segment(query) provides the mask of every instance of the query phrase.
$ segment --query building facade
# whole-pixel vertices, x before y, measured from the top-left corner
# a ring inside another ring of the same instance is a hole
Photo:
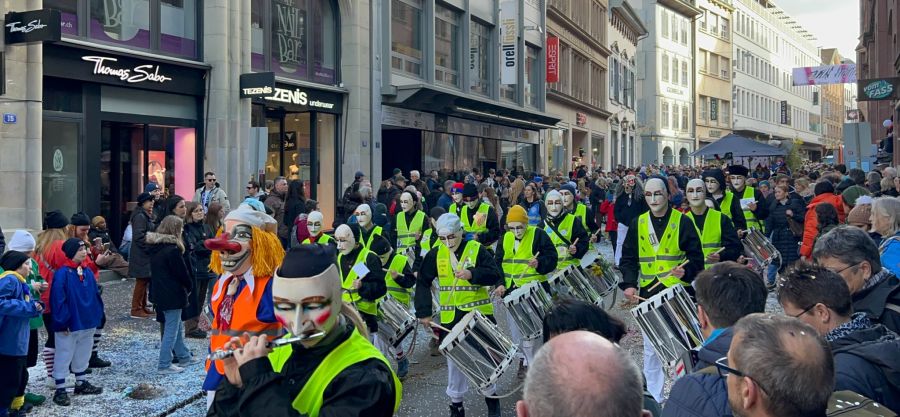
[[[637,124],[635,76],[637,61],[637,46],[649,33],[628,0],[611,0],[609,18],[609,38],[611,53],[609,60],[609,94],[608,109],[610,113],[608,139],[600,149],[595,143],[593,150],[600,153],[603,167],[615,168],[620,165],[634,167],[640,164],[641,142],[637,134]]]
[[[849,108],[845,106],[845,84],[829,84],[820,87],[821,95],[822,122],[823,128],[823,145],[825,153],[829,155],[834,155],[840,151],[843,140],[843,124],[846,118],[846,112]],[[840,65],[844,61],[836,48],[827,48],[821,50],[822,61],[822,65]]]
[[[593,168],[600,166],[608,167],[609,141],[607,137],[610,113],[607,109],[607,77],[610,52],[607,41],[608,5],[606,0],[549,0],[547,4],[547,37],[559,38],[559,82],[548,83],[547,98],[547,111],[562,118],[557,129],[548,131],[548,167],[565,172],[583,164]]]
[[[897,34],[900,30],[900,21],[897,16],[900,11],[900,3],[896,0],[860,0],[860,43],[857,48],[857,74],[859,79],[883,78],[900,76],[900,46],[897,39]],[[877,143],[887,136],[887,131],[883,126],[884,120],[893,118],[895,125],[900,119],[900,100],[891,101],[859,101],[862,120],[870,123],[872,128],[872,143]],[[894,145],[894,164],[900,163],[900,146]],[[895,140],[899,136],[895,133]]]
[[[638,135],[641,139],[641,162],[645,164],[688,165],[694,163],[690,154],[697,149],[692,112],[694,99],[694,34],[692,21],[703,12],[687,0],[643,0],[634,4],[638,14],[649,30],[649,36],[639,44],[637,64],[637,98]]]
[[[734,69],[734,115],[733,128],[736,133],[760,141],[783,141],[800,142],[801,150],[810,160],[817,160],[822,156],[823,142],[820,96],[819,86],[792,86],[792,68],[818,66],[821,61],[819,50],[815,45],[816,39],[798,23],[781,9],[767,0],[735,0],[733,17]]]
[[[732,14],[734,9],[731,0],[698,0],[696,4],[703,13],[694,23],[696,40],[695,73],[696,80],[694,113],[696,124],[696,133],[699,148],[731,133],[732,123],[732,62],[733,47],[732,40]]]

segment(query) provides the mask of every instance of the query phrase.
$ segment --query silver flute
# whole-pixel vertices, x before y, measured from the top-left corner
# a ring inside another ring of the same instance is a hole
[[[324,335],[324,332],[318,332],[308,335],[301,335],[277,339],[273,341],[267,341],[266,348],[273,349],[277,347],[302,341],[307,339],[320,337]],[[207,358],[212,361],[225,359],[234,356],[234,354],[237,349],[228,349],[226,350],[217,350],[209,354]]]

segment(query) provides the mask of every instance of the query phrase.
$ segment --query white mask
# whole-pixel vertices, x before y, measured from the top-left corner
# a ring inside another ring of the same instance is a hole
[[[481,200],[476,198],[477,199],[471,200],[473,201],[468,201],[465,203],[470,210],[474,210],[478,208],[482,201]]]
[[[657,216],[660,216],[665,213],[668,208],[668,197],[665,183],[660,178],[652,178],[645,184],[644,195],[646,201],[652,213]]]
[[[318,211],[314,211],[308,214],[307,221],[307,228],[310,235],[314,237],[319,235],[322,229],[323,220],[323,216],[321,212]]]
[[[401,209],[405,212],[409,212],[415,208],[415,204],[414,204],[412,196],[409,192],[404,192],[400,198]]]
[[[335,232],[335,238],[338,250],[342,255],[346,255],[353,251],[356,247],[356,237],[349,226],[345,225],[340,225]]]
[[[736,190],[741,191],[744,189],[745,181],[746,183],[746,178],[742,176],[736,175],[732,175],[729,177],[732,185]]]
[[[706,187],[703,181],[699,179],[692,179],[687,184],[685,194],[688,201],[691,207],[696,207],[705,206],[706,196]]]
[[[517,222],[512,222],[507,224],[510,231],[514,234],[516,240],[521,240],[524,236],[527,229],[527,225],[523,223]]]
[[[718,182],[718,181],[711,177],[708,177],[704,179],[707,191],[711,194],[713,194],[719,191],[721,186]]]
[[[341,296],[341,278],[336,265],[332,265],[318,276],[299,278],[283,278],[279,276],[277,270],[272,282],[272,293],[275,299],[274,306],[275,314],[281,319],[294,335],[311,334],[318,332],[329,333],[340,321],[342,303]],[[316,338],[303,340],[301,344],[308,348],[314,346],[323,339],[324,335]]]
[[[368,228],[371,223],[372,217],[372,210],[368,204],[363,204],[358,206],[354,213],[355,217],[356,215],[357,222],[361,227]]]
[[[568,208],[573,206],[574,199],[574,195],[570,192],[567,190],[560,190],[558,191],[561,195],[564,206]]]
[[[547,193],[545,205],[546,205],[548,213],[551,217],[556,218],[562,214],[563,210],[563,197],[557,190],[552,190]]]
[[[461,245],[463,238],[463,230],[461,222],[458,216],[452,213],[446,213],[441,215],[436,224],[438,240],[445,245],[452,251],[454,251]]]
[[[459,204],[462,202],[462,193],[457,191],[453,191],[451,195],[454,202],[454,203]]]

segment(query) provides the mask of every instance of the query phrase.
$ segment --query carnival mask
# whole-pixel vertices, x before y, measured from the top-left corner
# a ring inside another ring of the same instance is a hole
[[[372,219],[372,210],[368,204],[362,204],[357,207],[354,213],[354,217],[355,216],[359,225],[367,229],[371,223]]]
[[[462,195],[461,190],[458,190],[454,189],[451,195],[454,203],[459,204],[462,202]]]
[[[465,202],[466,206],[471,210],[474,210],[478,208],[482,201],[476,196],[477,197],[472,197],[468,199],[467,198]]]
[[[562,202],[564,205],[564,207],[572,207],[575,197],[569,190],[562,190],[562,189],[558,191],[559,193],[562,197]]]
[[[644,195],[646,201],[652,213],[657,216],[660,216],[665,213],[668,208],[668,197],[665,184],[660,178],[652,178],[645,184]]]
[[[436,224],[438,240],[451,250],[454,251],[459,247],[463,240],[463,230],[461,222],[458,216],[452,213],[446,213],[441,215]]]
[[[551,217],[555,218],[559,217],[563,210],[563,197],[557,190],[552,190],[547,193],[545,205],[546,205],[548,213]]]
[[[341,278],[336,266],[332,264],[324,271],[318,275],[312,277],[294,278],[283,278],[279,276],[280,269],[276,271],[272,285],[272,291],[274,299],[274,310],[276,315],[294,335],[309,335],[320,332],[325,334],[315,338],[306,339],[300,342],[304,347],[311,348],[321,341],[339,322],[342,304],[341,295]]]
[[[706,186],[706,190],[711,194],[714,194],[720,191],[721,187],[719,183],[715,178],[711,177],[708,177],[704,179],[704,181]]]
[[[685,192],[686,198],[691,207],[697,207],[704,206],[706,201],[706,187],[702,180],[698,179],[692,179],[687,183]]]
[[[401,194],[400,201],[401,209],[405,212],[410,212],[415,208],[415,204],[412,196],[409,192],[405,192]]]
[[[207,247],[211,250],[217,250],[221,252],[221,260],[223,269],[235,275],[241,275],[248,271],[251,266],[250,257],[250,243],[253,237],[252,226],[242,222],[240,220],[226,219],[224,223],[224,233],[216,239],[211,239],[207,241]]]
[[[519,222],[512,222],[508,224],[508,228],[514,235],[516,240],[521,240],[524,236],[526,231],[527,225],[523,223]]]
[[[355,249],[357,244],[356,237],[350,227],[344,224],[338,227],[335,232],[335,238],[338,251],[343,255],[346,255],[350,253]]]
[[[307,217],[307,228],[310,236],[314,237],[319,235],[322,230],[323,216],[321,212],[317,211],[312,211]]]
[[[746,179],[744,176],[738,175],[730,175],[729,178],[732,185],[736,190],[741,191],[743,190],[745,185]]]

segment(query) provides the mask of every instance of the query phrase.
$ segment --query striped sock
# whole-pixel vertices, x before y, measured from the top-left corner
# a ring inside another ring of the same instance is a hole
[[[51,348],[45,347],[42,352],[44,362],[48,377],[52,378],[54,368],[55,348]]]
[[[82,372],[80,373],[75,373],[76,384],[79,385],[80,385],[80,383],[86,380],[87,376],[86,372]]]
[[[97,329],[94,334],[93,337],[92,354],[96,355],[98,352],[101,335],[101,330]]]
[[[10,410],[19,410],[24,404],[24,394],[23,396],[19,396],[14,398],[10,407]]]

